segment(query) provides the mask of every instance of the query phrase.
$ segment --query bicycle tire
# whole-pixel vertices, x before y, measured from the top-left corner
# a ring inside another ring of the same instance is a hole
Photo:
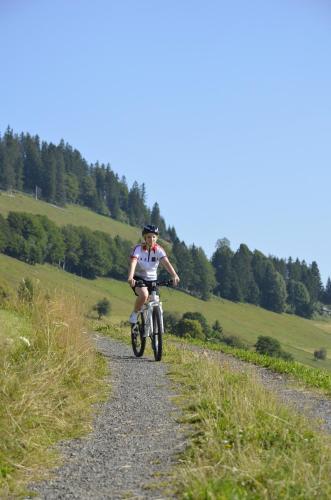
[[[145,349],[146,343],[146,337],[145,339],[144,334],[145,326],[144,317],[142,313],[139,313],[138,318],[136,325],[132,325],[131,330],[131,342],[133,350],[134,353],[136,357],[141,357],[143,354]]]
[[[163,328],[162,323],[161,312],[159,307],[154,307],[153,312],[153,327],[152,340],[152,347],[155,361],[161,361],[162,355],[162,350],[163,346],[162,341]]]

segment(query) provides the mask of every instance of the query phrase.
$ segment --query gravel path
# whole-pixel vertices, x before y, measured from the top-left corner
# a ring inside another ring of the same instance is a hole
[[[178,409],[171,403],[171,397],[175,395],[166,374],[166,366],[162,363],[157,363],[151,358],[135,358],[132,354],[131,348],[115,340],[96,335],[97,347],[109,360],[111,374],[112,392],[110,400],[101,405],[101,409],[96,419],[93,432],[86,438],[63,443],[61,449],[66,463],[56,470],[53,479],[36,484],[33,488],[39,499],[94,499],[159,499],[174,498],[170,490],[164,490],[158,481],[164,481],[176,459],[176,454],[184,449],[186,440],[182,427],[177,423]],[[298,388],[289,377],[274,373],[264,368],[253,365],[222,353],[182,344],[181,348],[197,352],[201,355],[218,361],[235,371],[247,372],[258,380],[284,403],[315,420],[322,430],[331,433],[331,399],[316,392]]]
[[[226,365],[232,370],[248,373],[262,383],[265,388],[275,394],[281,402],[295,409],[296,411],[305,415],[310,419],[314,419],[317,427],[324,431],[331,433],[331,399],[325,395],[316,391],[301,387],[299,382],[291,378],[287,375],[273,372],[263,367],[257,366],[224,353],[205,349],[191,345],[183,344],[180,346],[184,349],[197,351],[207,357],[217,360],[224,365]]]
[[[50,500],[55,499],[113,499],[130,498],[134,499],[151,498],[156,499],[170,498],[172,494],[159,491],[156,486],[157,478],[155,474],[161,474],[160,481],[165,481],[165,475],[174,463],[178,452],[182,451],[185,445],[185,437],[182,430],[176,420],[179,411],[170,400],[174,394],[166,375],[166,365],[147,358],[135,358],[130,347],[111,339],[98,336],[96,338],[98,348],[109,360],[111,375],[112,392],[110,400],[104,404],[96,419],[93,432],[88,438],[71,441],[60,446],[67,463],[55,471],[56,477],[46,482],[39,483],[32,488],[37,494],[37,498]]]

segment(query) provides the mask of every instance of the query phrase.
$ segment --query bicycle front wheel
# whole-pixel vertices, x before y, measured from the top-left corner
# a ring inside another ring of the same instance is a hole
[[[152,342],[152,346],[154,354],[154,357],[156,361],[160,361],[162,357],[162,340],[163,328],[162,323],[161,312],[159,307],[154,307],[153,312],[153,327]]]
[[[145,325],[144,318],[142,313],[139,313],[137,323],[131,327],[131,340],[133,351],[136,357],[140,357],[143,355],[145,348],[146,342],[146,338],[144,337]]]

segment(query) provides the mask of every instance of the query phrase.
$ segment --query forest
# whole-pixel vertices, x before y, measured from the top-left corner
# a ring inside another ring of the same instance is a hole
[[[50,203],[63,206],[69,203],[82,205],[100,214],[131,225],[140,227],[147,222],[157,225],[169,255],[180,275],[182,290],[208,300],[211,294],[233,301],[251,303],[278,313],[286,312],[309,318],[315,313],[322,313],[322,304],[331,304],[331,281],[329,277],[324,288],[317,263],[308,264],[304,261],[266,256],[258,250],[251,251],[245,244],[241,244],[237,251],[232,250],[229,241],[225,238],[218,240],[214,254],[208,259],[203,249],[180,240],[174,227],[167,226],[157,201],[150,209],[146,203],[146,192],[144,184],[140,185],[135,181],[129,189],[125,177],[120,178],[108,164],[88,164],[79,151],[62,141],[57,145],[40,140],[38,136],[23,133],[19,135],[8,127],[0,140],[0,189],[7,191],[22,191]],[[112,238],[104,233],[74,226],[58,227],[46,217],[14,212],[0,218],[0,251],[31,264],[48,262],[65,270],[92,279],[101,275],[126,280],[128,257],[132,244],[119,237]]]

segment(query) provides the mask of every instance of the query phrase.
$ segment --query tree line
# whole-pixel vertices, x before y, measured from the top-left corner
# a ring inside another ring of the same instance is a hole
[[[111,168],[110,164],[88,164],[79,151],[73,148],[62,140],[58,145],[41,141],[37,135],[33,136],[28,133],[16,134],[9,127],[0,139],[0,188],[4,190],[17,190],[32,194],[39,199],[62,206],[71,203],[83,205],[100,214],[106,215],[125,223],[136,226],[151,223],[158,225],[164,238],[171,241],[177,236],[174,227],[167,227],[165,221],[160,212],[159,204],[155,203],[151,210],[146,204],[146,192],[144,184],[140,185],[135,181],[130,189],[124,176],[120,178]]]
[[[241,244],[236,253],[231,249],[229,241],[225,238],[218,241],[216,250],[213,255],[211,261],[214,269],[217,284],[214,289],[214,293],[229,300],[254,304],[275,312],[287,312],[310,318],[314,312],[319,312],[321,304],[331,304],[331,282],[330,277],[324,289],[318,266],[315,260],[309,265],[304,261],[290,259],[283,259],[271,256],[267,257],[258,250],[252,252],[245,244]]]
[[[10,212],[6,219],[0,215],[0,252],[23,261],[29,264],[46,263],[58,266],[67,271],[89,279],[93,279],[99,276],[105,276],[117,279],[127,279],[128,256],[132,246],[131,242],[125,240],[117,236],[113,238],[102,231],[93,231],[85,227],[67,225],[60,228],[45,216],[14,212]]]
[[[38,263],[48,263],[60,267],[64,270],[86,278],[92,279],[103,276],[121,280],[127,280],[129,256],[133,247],[132,242],[119,237],[113,237],[101,231],[93,231],[85,227],[69,225],[59,227],[45,215],[37,215],[21,212],[9,212],[6,219],[0,214],[0,252],[23,261],[32,265]],[[213,276],[212,267],[202,249],[193,246],[188,249],[189,260],[194,279],[191,277],[189,282],[196,295],[205,299],[209,297],[211,283],[206,283],[207,276]],[[166,271],[162,270],[165,278],[167,276]],[[171,248],[166,251],[171,253]]]
[[[88,164],[78,151],[62,140],[58,145],[41,141],[38,136],[27,134],[16,134],[8,127],[0,141],[0,188],[7,190],[16,190],[32,193],[38,198],[63,206],[67,203],[81,204],[99,213],[135,226],[152,223],[159,227],[162,238],[172,244],[168,250],[180,275],[182,288],[206,300],[213,293],[229,300],[252,303],[276,312],[285,311],[307,317],[311,316],[320,303],[331,304],[331,281],[329,277],[324,289],[316,261],[309,266],[303,261],[265,256],[257,250],[251,251],[243,243],[235,253],[226,239],[220,240],[210,261],[202,248],[195,245],[188,246],[178,238],[174,227],[167,226],[156,202],[151,209],[146,206],[146,187],[135,182],[129,190],[125,177],[120,178],[111,168],[109,164]],[[124,240],[115,238],[108,241],[108,236],[82,228],[58,229],[67,242],[66,256],[55,259],[44,250],[41,242],[48,239],[36,230],[35,243],[19,242],[14,237],[5,252],[28,262],[58,262],[66,270],[88,277],[107,276],[110,271],[104,261],[110,258],[113,262],[115,252],[122,254],[125,264],[119,265],[120,271],[111,270],[121,279],[125,278],[126,257],[129,251],[130,243]],[[99,241],[96,249],[109,245],[109,250],[101,250],[99,264],[86,243],[95,238]],[[70,253],[69,244],[70,236],[74,239],[72,248],[82,245],[87,250],[80,260],[86,264],[78,264],[74,250]],[[53,234],[52,223],[44,220],[43,225]],[[11,214],[9,225],[19,224]]]

